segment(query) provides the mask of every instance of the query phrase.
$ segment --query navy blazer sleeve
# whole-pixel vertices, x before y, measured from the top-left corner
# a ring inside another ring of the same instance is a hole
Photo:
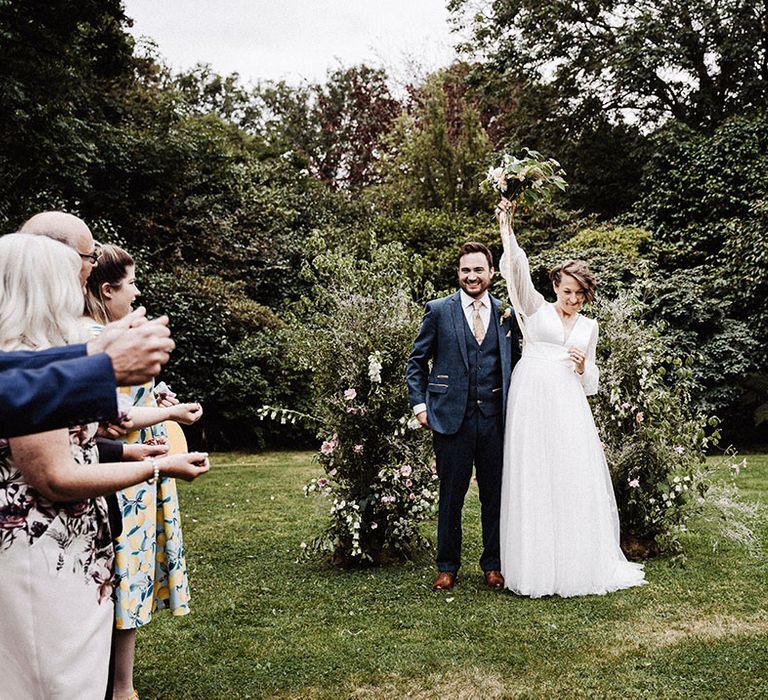
[[[118,412],[115,379],[110,358],[104,353],[84,357],[84,346],[74,346],[75,349],[58,356],[72,359],[54,359],[55,353],[41,352],[42,363],[25,353],[0,353],[0,437],[12,437],[40,432],[98,420],[115,420]]]
[[[56,347],[38,351],[29,350],[8,352],[0,352],[0,372],[10,369],[33,369],[43,367],[53,362],[84,357],[88,354],[86,344],[76,344]]]
[[[420,329],[407,361],[406,370],[406,379],[409,397],[411,408],[421,403],[426,403],[426,393],[428,384],[429,368],[429,361],[433,355],[433,349],[437,334],[437,324],[432,302],[428,302],[425,307],[424,315]]]

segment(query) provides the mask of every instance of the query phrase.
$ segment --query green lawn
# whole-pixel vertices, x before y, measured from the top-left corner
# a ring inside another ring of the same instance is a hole
[[[662,560],[647,564],[648,586],[599,597],[529,600],[484,588],[478,564],[480,535],[476,487],[471,490],[465,510],[465,562],[457,588],[449,595],[430,592],[434,571],[430,554],[404,566],[344,572],[322,564],[297,563],[301,541],[308,540],[324,521],[328,502],[304,497],[300,487],[318,470],[307,453],[229,454],[215,455],[211,472],[197,483],[180,485],[192,596],[192,615],[175,619],[163,613],[138,634],[136,682],[142,698],[439,698],[768,698],[768,524],[763,525],[761,550],[751,553],[722,543],[716,552],[703,536],[690,536],[688,566],[679,569]],[[740,481],[747,496],[768,503],[768,455],[749,455],[749,466]]]

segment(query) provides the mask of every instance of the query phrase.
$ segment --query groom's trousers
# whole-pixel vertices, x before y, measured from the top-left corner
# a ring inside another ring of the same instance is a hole
[[[450,435],[433,432],[433,442],[440,485],[438,515],[437,567],[440,571],[457,572],[461,562],[462,530],[462,511],[464,500],[470,484],[474,465],[477,477],[481,507],[481,515],[483,550],[480,560],[482,571],[501,570],[499,537],[503,455],[503,415],[501,411],[495,415],[485,416],[478,410],[471,410],[465,417],[457,433]]]

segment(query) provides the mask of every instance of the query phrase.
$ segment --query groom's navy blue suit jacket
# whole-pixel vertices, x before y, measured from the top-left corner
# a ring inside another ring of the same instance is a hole
[[[459,291],[451,296],[427,302],[422,323],[407,363],[406,375],[410,406],[426,403],[429,425],[432,430],[447,435],[453,434],[458,431],[465,416],[470,388],[469,363],[464,329],[466,322]],[[501,320],[500,301],[489,295],[492,307],[490,322],[498,325],[502,376],[502,410],[506,409],[508,391],[512,370],[520,356],[519,331],[514,315]]]
[[[86,345],[74,345],[40,351],[0,352],[0,437],[9,437],[40,432],[101,419],[114,419],[117,415],[117,407],[115,379],[110,358],[104,353],[86,356]]]

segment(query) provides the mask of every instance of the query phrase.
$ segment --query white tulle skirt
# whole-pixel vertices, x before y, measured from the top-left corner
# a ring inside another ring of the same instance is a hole
[[[512,376],[507,409],[501,511],[501,565],[507,588],[518,594],[533,597],[556,595],[566,597],[605,593],[646,583],[642,565],[628,562],[620,549],[618,512],[609,472],[590,408],[578,377],[564,347],[545,343],[535,343],[527,347]]]

